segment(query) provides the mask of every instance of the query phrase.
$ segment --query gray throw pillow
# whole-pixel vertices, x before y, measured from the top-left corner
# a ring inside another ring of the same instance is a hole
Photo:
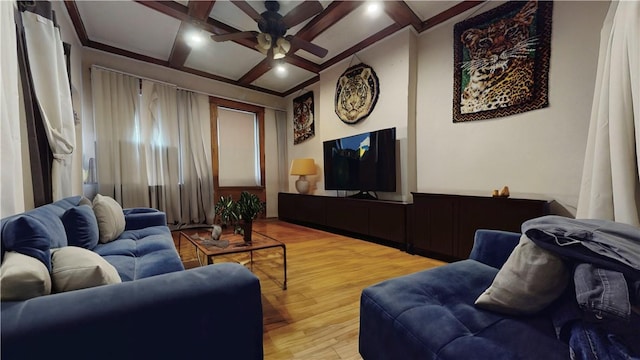
[[[0,269],[0,297],[2,301],[19,301],[26,300],[31,298],[50,294],[52,285],[49,271],[45,265],[36,258],[16,252],[6,252]]]
[[[488,310],[511,315],[526,315],[535,313],[543,309],[561,295],[568,283],[569,273],[561,259],[556,255],[539,247],[523,234],[520,241],[494,279],[490,287],[479,296],[475,303],[477,307]]]
[[[54,292],[62,292],[110,284],[120,283],[121,279],[116,269],[99,255],[89,250],[83,248],[72,246],[68,246],[62,248],[52,249],[52,266],[51,279]]]
[[[97,194],[93,201],[93,210],[95,214],[98,225],[99,233],[99,241],[102,243],[107,243],[119,237],[125,229],[125,220],[122,208],[119,203],[110,197]]]

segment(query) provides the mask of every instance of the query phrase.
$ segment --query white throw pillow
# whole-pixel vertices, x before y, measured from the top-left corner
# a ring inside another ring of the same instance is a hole
[[[110,284],[120,283],[121,279],[116,269],[99,255],[89,250],[83,248],[72,246],[67,246],[62,248],[52,249],[52,269],[51,276],[54,292],[61,292],[74,290]]]
[[[99,241],[102,243],[107,243],[119,237],[125,229],[125,220],[122,208],[119,203],[110,197],[97,194],[93,201],[93,209],[98,223],[99,233]]]
[[[478,297],[475,303],[479,308],[512,315],[524,315],[533,314],[543,309],[561,295],[569,282],[569,273],[560,257],[538,246],[525,235],[522,235],[519,243],[514,249],[507,260],[494,279],[490,287]]]
[[[0,269],[0,297],[2,301],[19,301],[26,300],[31,298],[50,294],[52,285],[48,269],[40,260],[17,252],[6,252]]]

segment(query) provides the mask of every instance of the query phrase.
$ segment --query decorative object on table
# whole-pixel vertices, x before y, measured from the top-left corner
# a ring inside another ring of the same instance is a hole
[[[221,226],[217,225],[213,225],[211,231],[211,236],[213,240],[219,240],[222,232],[222,230]]]
[[[299,175],[299,179],[295,182],[296,190],[301,194],[308,194],[310,189],[310,184],[306,177],[308,175],[312,175],[316,173],[316,169],[315,164],[313,159],[309,158],[301,158],[299,159],[294,159],[291,164],[290,173],[292,175]]]
[[[512,115],[546,107],[548,106],[548,80],[553,1],[530,1],[526,2],[512,1],[457,24],[454,28],[454,77],[453,122],[460,122],[487,119]]]
[[[309,92],[298,97],[293,100],[293,110],[294,140],[294,145],[298,144],[314,136],[315,135],[314,116],[314,101],[313,92]]]
[[[220,217],[220,220],[223,225],[229,225],[234,227],[234,233],[242,233],[245,244],[251,244],[252,222],[266,209],[266,203],[261,201],[257,195],[244,191],[243,190],[238,201],[234,201],[231,196],[221,197],[215,206],[216,215]]]
[[[340,77],[337,82],[335,100],[335,112],[342,121],[348,124],[354,124],[367,117],[373,110],[377,102],[379,95],[379,80],[374,70],[370,66],[361,63],[348,68]]]
[[[501,197],[508,198],[510,195],[509,188],[508,186],[504,186],[501,190],[494,189],[492,195],[494,197]]]
[[[229,246],[229,241],[227,240],[220,240],[220,234],[216,235],[219,237],[215,238],[214,238],[212,232],[211,237],[204,236],[206,237],[201,236],[197,233],[193,234],[195,235],[190,236],[185,234],[187,237],[192,239],[193,240],[197,240],[201,241],[203,245],[208,246],[215,246],[221,248],[225,248]],[[217,225],[213,225],[218,227],[221,231],[221,227]]]

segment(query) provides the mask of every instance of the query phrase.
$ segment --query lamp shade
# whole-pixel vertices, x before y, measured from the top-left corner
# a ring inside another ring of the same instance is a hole
[[[311,175],[316,173],[316,169],[315,164],[313,159],[309,158],[301,158],[299,159],[294,159],[291,164],[290,173],[292,175]]]

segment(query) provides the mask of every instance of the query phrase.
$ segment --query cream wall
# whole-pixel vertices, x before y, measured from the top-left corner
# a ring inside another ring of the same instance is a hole
[[[409,161],[414,157],[408,153],[415,140],[410,132],[413,111],[410,108],[410,97],[415,97],[415,93],[410,87],[410,70],[412,49],[415,45],[415,34],[412,29],[406,28],[376,44],[359,52],[356,57],[349,58],[320,73],[320,82],[306,89],[314,91],[315,115],[315,136],[301,144],[293,145],[293,138],[289,138],[288,151],[288,159],[310,157],[315,160],[318,172],[315,176],[308,177],[313,184],[312,193],[316,195],[345,196],[344,191],[324,191],[322,141],[392,127],[396,127],[397,177],[397,193],[377,193],[381,199],[396,200],[407,200],[414,183],[409,175],[415,167],[414,162]],[[334,111],[334,99],[337,80],[346,69],[361,62],[371,66],[379,78],[380,96],[374,109],[368,117],[354,125],[349,125],[341,121]],[[288,134],[293,134],[293,119],[292,100],[306,91],[288,97]],[[289,192],[295,193],[295,177],[291,177]]]
[[[417,189],[422,192],[463,193],[468,192],[490,194],[492,190],[508,185],[513,194],[534,194],[556,200],[561,209],[575,215],[583,163],[596,73],[600,31],[609,3],[597,1],[554,1],[549,90],[550,107],[510,117],[454,124],[452,120],[453,46],[453,25],[469,15],[465,14],[420,35],[418,40],[417,135]]]

